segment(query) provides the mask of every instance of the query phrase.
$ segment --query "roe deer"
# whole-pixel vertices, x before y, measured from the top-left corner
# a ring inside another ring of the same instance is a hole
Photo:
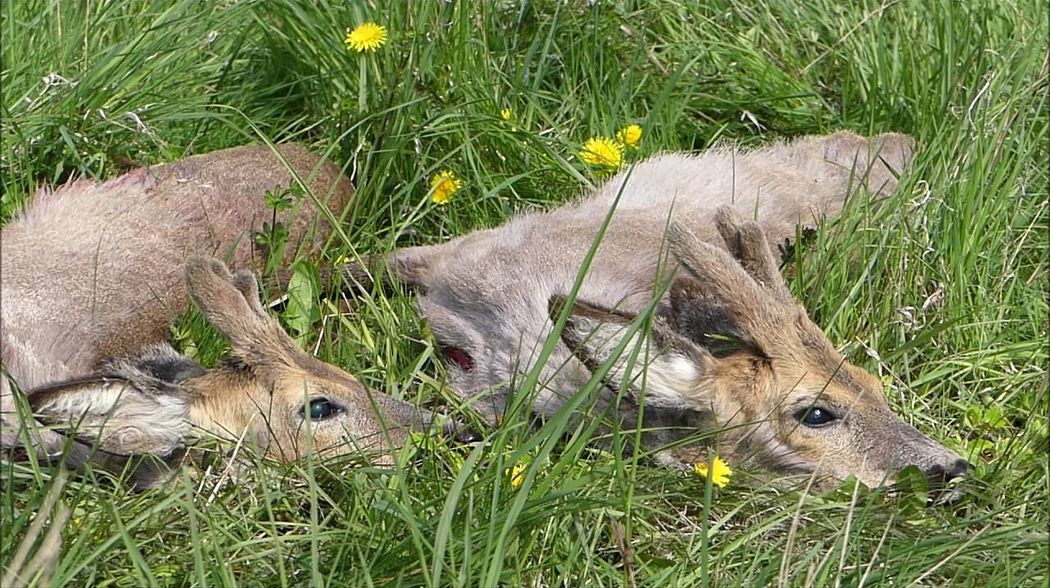
[[[225,255],[236,269],[256,267],[252,236],[267,223],[280,223],[288,232],[287,264],[295,254],[295,247],[316,251],[332,229],[318,205],[327,205],[338,213],[347,206],[354,190],[338,168],[294,144],[271,149],[265,146],[228,149],[134,171],[102,184],[83,179],[50,192],[42,190],[22,216],[4,226],[0,239],[0,329],[3,373],[0,377],[0,448],[21,445],[20,423],[13,388],[39,392],[37,399],[54,398],[58,389],[69,391],[68,382],[91,375],[101,361],[130,354],[164,340],[172,319],[188,302],[181,268],[189,255]],[[172,384],[199,371],[168,348],[153,348],[137,359],[122,360],[107,368],[106,377],[120,376],[134,384],[147,375]],[[265,342],[272,346],[268,366],[287,365],[282,385],[298,387],[297,402],[302,400],[302,373],[323,374],[339,386],[349,386],[346,375],[293,354],[290,343],[273,334]],[[264,196],[269,190],[286,190],[302,181],[320,201],[306,198],[288,210],[270,210]],[[62,436],[34,427],[28,446],[46,453],[60,451],[65,441]],[[221,370],[208,379],[236,391],[248,386],[234,372]],[[186,391],[160,383],[153,394],[163,405]],[[85,395],[60,394],[70,411],[79,407],[71,398],[88,406],[102,405],[105,399],[85,400]],[[236,429],[239,420],[224,415],[213,420]],[[277,439],[283,452],[292,451],[284,440]],[[170,398],[156,391],[170,389],[177,395]],[[214,396],[204,395],[207,402],[220,406]],[[205,312],[222,313],[214,303]],[[260,363],[261,350],[252,355],[254,363]],[[199,297],[209,282],[201,280]],[[53,414],[58,404],[47,404]],[[78,446],[81,459],[87,450]],[[232,412],[251,409],[237,406]]]
[[[284,190],[296,184],[292,171],[299,175],[319,198],[338,213],[347,205],[354,191],[339,169],[294,144],[277,147],[284,162],[266,146],[239,147],[192,157],[164,165],[141,168],[101,184],[85,178],[53,191],[41,190],[24,213],[4,226],[0,238],[0,319],[3,367],[25,389],[66,377],[84,375],[102,359],[118,356],[166,337],[172,319],[188,305],[181,267],[192,254],[228,257],[236,270],[256,267],[253,235],[274,219],[264,197],[268,190]],[[288,229],[290,243],[284,263],[292,261],[297,246],[317,251],[332,229],[311,199],[305,197],[297,207],[277,213],[276,222]]]
[[[507,409],[508,384],[535,367],[544,340],[553,332],[548,307],[568,295],[608,213],[610,222],[582,281],[562,339],[542,369],[532,409],[541,416],[554,413],[593,376],[587,364],[602,364],[611,348],[603,338],[649,306],[658,288],[667,225],[672,251],[685,270],[666,268],[679,276],[662,300],[652,338],[658,353],[647,369],[648,390],[630,392],[646,398],[645,427],[666,427],[648,436],[665,442],[701,431],[722,431],[720,452],[738,460],[752,456],[775,472],[813,472],[822,479],[842,479],[852,474],[872,486],[894,481],[897,471],[910,464],[921,467],[936,485],[965,473],[967,462],[897,418],[887,407],[879,380],[847,363],[785,289],[767,239],[778,245],[794,237],[797,229],[837,215],[852,192],[864,187],[877,197],[888,196],[913,155],[912,139],[902,135],[882,135],[866,139],[847,133],[810,137],[749,152],[721,147],[696,156],[665,153],[618,175],[580,202],[545,212],[522,215],[495,229],[478,231],[439,245],[404,248],[346,269],[347,280],[364,284],[383,268],[418,292],[418,306],[440,346],[452,388],[492,418]],[[614,380],[597,402],[600,406],[616,401]],[[621,418],[630,423],[637,417],[621,403]],[[733,214],[758,221],[737,226]],[[738,342],[728,347],[718,342],[725,336]]]
[[[26,392],[36,418],[60,429],[76,428],[65,463],[77,466],[89,456],[108,469],[124,467],[129,458],[147,457],[134,463],[132,482],[138,487],[149,487],[164,480],[168,465],[181,459],[188,441],[205,433],[232,440],[242,439],[276,459],[286,461],[300,458],[311,452],[325,456],[367,450],[380,452],[375,461],[385,461],[390,455],[385,450],[402,443],[408,431],[429,425],[429,413],[386,395],[372,395],[350,375],[303,352],[262,307],[254,274],[245,270],[232,275],[223,263],[209,258],[190,258],[185,267],[187,290],[207,319],[231,341],[230,357],[210,372],[165,344],[150,345],[136,354],[108,362],[94,375],[40,387]]]

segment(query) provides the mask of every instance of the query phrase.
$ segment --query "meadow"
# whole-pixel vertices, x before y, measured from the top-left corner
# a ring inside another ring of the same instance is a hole
[[[346,257],[443,240],[504,221],[515,213],[569,202],[601,182],[607,173],[580,160],[585,141],[637,124],[643,135],[629,162],[666,150],[698,151],[724,141],[752,147],[789,137],[840,130],[909,133],[919,144],[913,172],[903,177],[895,197],[880,209],[853,208],[802,245],[786,269],[794,293],[848,358],[883,378],[891,406],[909,422],[969,459],[976,467],[959,502],[927,507],[924,481],[908,478],[894,488],[867,489],[849,480],[830,494],[806,492],[806,480],[777,480],[739,463],[725,488],[688,473],[661,468],[647,454],[619,455],[591,442],[595,427],[559,415],[538,429],[515,417],[494,428],[476,422],[486,442],[465,448],[424,440],[404,450],[393,469],[344,460],[283,466],[243,453],[250,466],[229,468],[220,456],[198,472],[183,471],[165,488],[137,493],[101,472],[70,476],[32,463],[0,461],[0,562],[44,586],[1045,586],[1050,576],[1047,359],[1048,6],[1035,0],[808,0],[716,0],[405,2],[310,0],[200,2],[189,0],[70,1],[10,0],[2,4],[0,221],[11,219],[39,187],[79,177],[110,178],[125,169],[246,143],[301,141],[344,168],[358,192],[324,254],[302,265],[307,276]],[[368,387],[470,420],[447,387],[428,332],[407,293],[375,293],[346,303],[321,293],[277,310],[285,324],[317,356],[357,375]],[[190,308],[171,333],[176,346],[210,365],[226,343]],[[386,40],[372,52],[347,48],[346,31],[366,21],[385,26]],[[435,203],[431,181],[447,170],[460,181],[447,204]]]

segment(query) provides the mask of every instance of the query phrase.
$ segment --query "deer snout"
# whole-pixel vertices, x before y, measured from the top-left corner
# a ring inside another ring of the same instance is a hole
[[[970,463],[963,459],[959,458],[947,465],[937,464],[930,467],[924,471],[929,484],[928,504],[943,504],[953,502],[962,497],[962,492],[958,486],[952,483],[966,477],[974,468]]]
[[[935,484],[939,486],[956,479],[965,477],[974,467],[968,462],[960,458],[953,463],[946,467],[939,464],[933,466],[927,469],[925,473],[931,482],[931,486]]]
[[[893,448],[889,453],[892,479],[907,466],[916,466],[927,479],[931,503],[941,503],[953,501],[963,496],[959,488],[957,482],[968,475],[974,468],[956,452],[928,437],[908,424],[898,421],[884,438],[885,444]]]
[[[480,434],[471,428],[467,428],[455,422],[451,422],[443,425],[443,434],[445,438],[461,445],[466,445],[483,441],[484,439]]]

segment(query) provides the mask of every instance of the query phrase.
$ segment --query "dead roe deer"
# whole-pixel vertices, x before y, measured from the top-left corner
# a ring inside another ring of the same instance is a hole
[[[408,431],[429,425],[429,413],[383,394],[372,394],[352,376],[303,352],[261,305],[255,274],[244,270],[232,275],[221,261],[197,257],[186,261],[186,289],[209,321],[230,340],[229,357],[215,369],[206,370],[165,344],[150,345],[134,354],[107,362],[92,375],[34,388],[26,392],[33,412],[42,422],[62,428],[75,426],[78,450],[94,449],[93,461],[111,469],[123,467],[129,456],[151,458],[136,461],[131,482],[145,488],[164,480],[168,465],[180,460],[189,441],[207,435],[230,440],[243,440],[275,460],[290,461],[312,454],[327,456],[350,452],[371,453],[375,462],[389,462],[389,449],[401,445]]]
[[[0,325],[4,374],[0,378],[0,447],[30,446],[44,458],[67,451],[66,464],[76,466],[89,459],[119,467],[131,454],[175,458],[192,425],[229,437],[247,436],[278,458],[293,458],[306,452],[304,421],[314,421],[314,447],[345,446],[343,434],[325,434],[339,421],[350,431],[380,431],[369,418],[350,418],[355,411],[365,410],[368,397],[352,377],[301,352],[274,321],[264,316],[250,272],[231,275],[219,262],[190,261],[184,275],[183,265],[192,255],[219,255],[241,270],[262,267],[252,237],[274,220],[288,230],[287,265],[299,248],[316,252],[332,230],[319,205],[341,212],[354,192],[340,170],[298,146],[284,145],[275,152],[266,146],[235,148],[137,170],[101,184],[83,179],[53,191],[41,191],[23,214],[5,226],[0,237]],[[173,318],[187,306],[187,287],[207,317],[232,340],[233,360],[207,373],[163,343]],[[80,422],[77,442],[19,419],[14,388],[24,390],[44,421],[70,429]],[[319,202],[307,196],[290,209],[276,212],[266,203],[266,193],[292,189],[302,181]],[[407,409],[385,396],[375,401],[395,422]],[[142,486],[155,482],[157,472],[146,466],[137,478]],[[98,452],[86,442],[98,439]]]
[[[637,405],[644,400],[647,441],[657,446],[695,433],[720,431],[718,452],[733,459],[752,459],[776,472],[813,473],[825,482],[854,475],[870,486],[891,482],[904,466],[918,465],[936,485],[966,473],[967,462],[896,417],[888,408],[879,379],[849,364],[787,291],[774,259],[775,246],[795,237],[797,229],[839,214],[847,197],[865,188],[877,198],[890,195],[912,156],[913,140],[903,135],[881,135],[868,139],[840,132],[830,136],[810,137],[749,152],[729,148],[713,149],[696,156],[666,153],[619,174],[581,202],[544,212],[521,215],[499,228],[474,232],[440,245],[404,248],[346,269],[349,282],[366,282],[383,270],[418,291],[418,305],[442,351],[451,385],[463,399],[495,419],[507,408],[511,384],[535,367],[541,350],[589,252],[610,209],[616,207],[577,294],[561,338],[542,370],[532,410],[542,416],[554,413],[590,379],[624,337],[623,327],[652,303],[663,270],[675,277],[661,300],[651,332],[645,390],[636,369],[617,417],[630,424],[637,420]],[[625,352],[610,371],[598,408],[616,402],[624,373]],[[667,237],[673,257],[664,260]]]

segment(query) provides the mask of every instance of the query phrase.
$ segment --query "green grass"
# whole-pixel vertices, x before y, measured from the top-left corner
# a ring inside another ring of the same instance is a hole
[[[128,161],[147,164],[260,140],[306,142],[349,170],[358,192],[342,226],[350,242],[335,238],[317,267],[344,255],[433,242],[499,223],[518,211],[564,203],[599,180],[574,157],[584,140],[634,122],[646,129],[636,160],[662,150],[698,150],[724,139],[754,146],[782,137],[839,130],[909,132],[921,145],[914,172],[901,184],[897,198],[877,212],[851,210],[798,253],[791,286],[816,320],[854,361],[886,379],[891,403],[908,421],[968,457],[977,467],[964,499],[950,507],[925,507],[921,488],[893,493],[853,487],[814,497],[742,467],[726,489],[711,489],[700,479],[597,449],[592,425],[557,416],[537,431],[516,417],[487,432],[488,444],[462,452],[424,443],[392,470],[344,463],[257,466],[182,476],[164,489],[135,494],[101,474],[68,477],[24,463],[0,462],[0,560],[5,568],[56,525],[63,545],[46,574],[54,585],[275,586],[882,585],[1045,586],[1050,574],[1047,365],[1047,8],[1045,2],[954,0],[840,3],[832,0],[588,2],[193,2],[189,1],[59,2],[12,0],[3,4],[1,217],[10,218],[38,187],[76,176],[111,177]],[[313,326],[320,357],[358,375],[371,388],[447,409],[450,396],[410,296],[374,297],[344,315],[335,303],[317,302],[326,318]],[[358,55],[343,48],[344,29],[366,19],[387,25],[391,40],[375,54]],[[182,342],[211,359],[224,345],[198,318],[184,321]],[[446,168],[463,178],[463,188],[445,208],[428,201],[428,179]],[[508,470],[523,457],[529,463],[521,488],[512,486]],[[40,511],[55,518],[34,530]]]

